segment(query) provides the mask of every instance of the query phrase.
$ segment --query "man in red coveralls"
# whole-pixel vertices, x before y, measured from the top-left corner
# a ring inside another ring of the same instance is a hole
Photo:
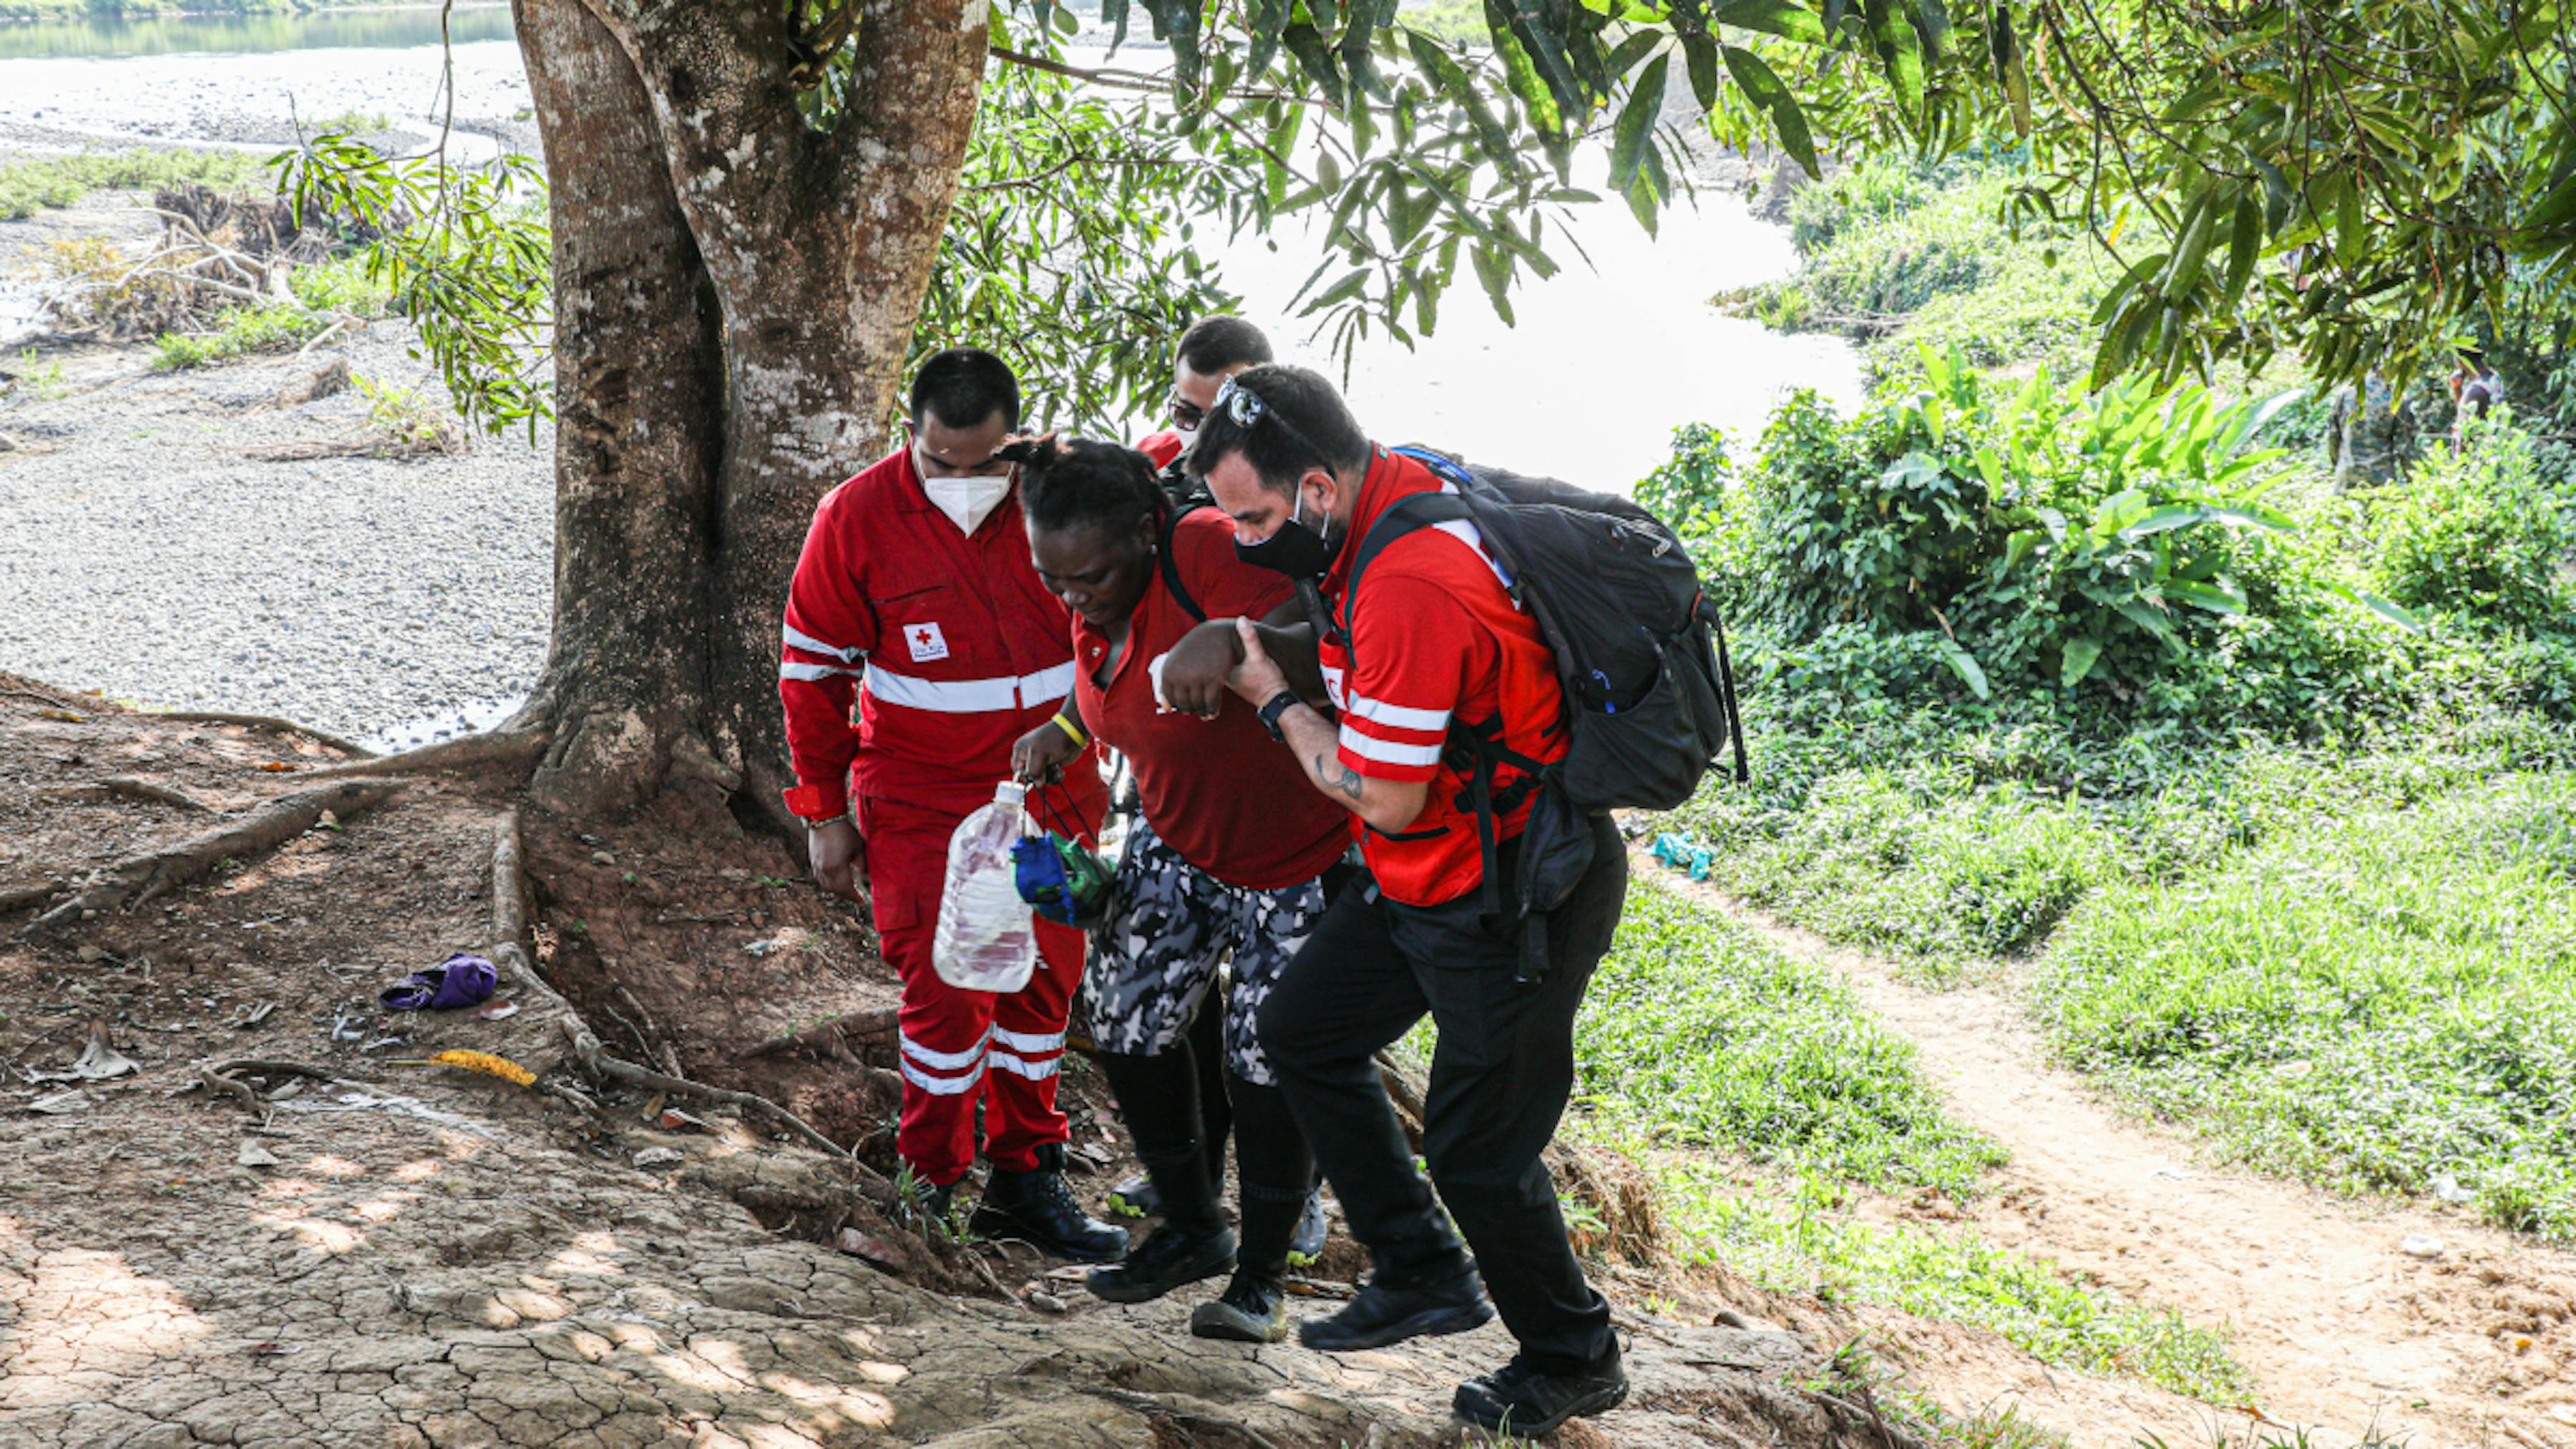
[[[903,1101],[896,1146],[933,1214],[944,1216],[973,1160],[979,1100],[991,1178],[969,1226],[985,1236],[1021,1238],[1075,1261],[1110,1261],[1125,1249],[1124,1231],[1089,1218],[1062,1181],[1067,1123],[1055,1101],[1071,996],[1083,970],[1084,936],[1072,927],[1037,921],[1041,963],[1026,989],[1004,995],[949,987],[932,968],[932,946],[952,833],[1010,777],[1013,742],[1054,715],[1074,682],[1069,613],[1034,574],[1011,466],[994,455],[1019,422],[1020,392],[1007,365],[983,350],[951,349],[925,362],[909,392],[909,444],[835,489],[820,503],[796,570],[786,611],[780,686],[797,785],[785,799],[809,828],[809,858],[816,883],[833,894],[870,899],[883,953],[904,983],[899,1022]],[[1087,753],[1066,771],[1067,787],[1031,799],[1041,820],[1072,835],[1095,833],[1106,801],[1095,755]]]

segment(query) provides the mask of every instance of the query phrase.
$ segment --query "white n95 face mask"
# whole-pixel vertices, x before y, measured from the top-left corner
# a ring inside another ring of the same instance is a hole
[[[928,498],[965,533],[971,535],[1010,492],[1015,475],[925,479],[923,485]]]

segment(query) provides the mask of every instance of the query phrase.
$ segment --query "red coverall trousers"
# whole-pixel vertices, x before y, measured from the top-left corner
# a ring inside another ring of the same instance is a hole
[[[984,1103],[984,1155],[996,1170],[1027,1171],[1035,1167],[1037,1148],[1068,1139],[1068,1122],[1055,1103],[1071,1000],[1083,970],[1086,936],[1074,928],[1041,919],[1035,924],[1041,959],[1028,985],[1017,993],[999,994],[951,987],[932,966],[933,939],[943,891],[949,841],[966,814],[862,795],[857,805],[881,954],[900,974],[902,989],[899,1024],[903,1096],[896,1151],[920,1179],[935,1186],[953,1183],[967,1172],[975,1154],[975,1110]]]

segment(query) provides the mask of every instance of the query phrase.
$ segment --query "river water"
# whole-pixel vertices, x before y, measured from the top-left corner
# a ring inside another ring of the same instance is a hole
[[[1838,338],[1776,334],[1708,307],[1710,294],[1783,275],[1794,262],[1783,230],[1758,222],[1733,198],[1709,196],[1665,219],[1660,238],[1650,238],[1618,202],[1579,209],[1570,231],[1591,265],[1561,241],[1554,250],[1565,270],[1516,297],[1517,327],[1506,327],[1469,284],[1447,299],[1438,331],[1411,351],[1380,335],[1349,358],[1349,393],[1363,422],[1385,439],[1411,439],[1593,487],[1623,489],[1663,459],[1672,428],[1698,420],[1747,436],[1787,387],[1812,387],[1847,403],[1861,390],[1852,350]],[[380,116],[417,134],[434,128],[440,105],[439,15],[435,8],[0,24],[0,150],[65,149],[125,143],[275,145],[292,138],[294,117]],[[469,123],[511,122],[530,106],[506,8],[459,9],[452,18],[458,118]],[[1301,229],[1224,246],[1223,273],[1255,320],[1279,318],[1317,258]],[[1289,357],[1338,372],[1342,361],[1300,344],[1294,325],[1272,327]],[[452,137],[451,154],[473,159],[492,153],[485,136]]]
[[[1381,335],[1347,358],[1348,393],[1363,423],[1382,441],[1424,441],[1474,458],[1621,492],[1664,459],[1675,426],[1705,421],[1747,442],[1784,389],[1810,386],[1847,405],[1861,394],[1854,353],[1837,338],[1784,336],[1714,312],[1710,294],[1785,274],[1794,261],[1783,229],[1759,223],[1732,197],[1703,196],[1697,208],[1673,212],[1653,239],[1617,203],[1580,209],[1566,238],[1551,245],[1564,270],[1516,294],[1517,327],[1505,327],[1470,283],[1445,300],[1439,330],[1410,351]],[[442,110],[442,57],[435,9],[0,25],[0,157],[153,144],[277,149],[320,119],[377,118],[425,149]],[[345,717],[313,694],[326,680],[296,662],[297,619],[277,624],[276,679],[180,660],[130,678],[61,679],[150,702],[304,715],[391,747],[492,722],[541,662],[545,564],[535,536],[510,543],[508,569],[529,574],[528,616],[506,629],[424,629],[417,645],[488,680],[489,700],[406,694]],[[495,137],[528,136],[529,93],[504,7],[459,10],[453,19],[456,134],[449,154],[469,160],[494,154]],[[1318,255],[1302,226],[1236,239],[1218,252],[1225,282],[1293,359],[1339,374],[1345,363],[1300,340],[1288,301]],[[526,456],[524,486],[542,517],[543,457]],[[148,611],[149,580],[135,580],[126,612]],[[0,282],[0,341],[6,341],[13,289]],[[151,621],[117,614],[100,628],[145,628]],[[443,598],[434,579],[419,585],[423,599]],[[18,261],[0,254],[0,276]]]

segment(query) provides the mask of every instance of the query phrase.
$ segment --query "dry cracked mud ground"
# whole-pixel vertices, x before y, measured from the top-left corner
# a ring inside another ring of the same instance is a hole
[[[895,1442],[949,1445],[1387,1446],[1449,1442],[1448,1391],[1509,1351],[1499,1331],[1347,1357],[1199,1342],[1177,1332],[1193,1296],[1129,1309],[1096,1304],[1021,1249],[927,1244],[879,1215],[864,1169],[781,1140],[775,1121],[586,1078],[566,1058],[577,1009],[524,962],[504,960],[508,1017],[377,1012],[374,992],[406,971],[493,941],[496,830],[513,810],[507,793],[461,776],[415,775],[389,803],[232,859],[180,891],[19,939],[53,883],[250,815],[344,757],[319,742],[271,729],[150,715],[0,676],[0,1063],[0,1446],[808,1446]],[[523,835],[538,887],[533,934],[576,999],[624,1005],[622,1027],[592,1019],[611,1051],[768,1093],[846,1135],[871,1120],[846,1048],[738,1059],[745,1042],[889,999],[863,928],[786,883],[775,851],[710,824],[692,846],[649,818],[599,836],[531,817]],[[1879,1443],[1853,1406],[1809,1390],[1835,1333],[1690,1326],[1622,1304],[1636,1390],[1623,1410],[1559,1432],[1561,1444],[1812,1445]],[[485,1051],[544,1074],[535,1088],[426,1060],[442,1050]],[[1095,1196],[1118,1165],[1107,1125],[1083,1108]],[[1658,1284],[1708,1324],[1711,1278]],[[694,958],[688,979],[644,981],[629,967]],[[226,1074],[263,1092],[210,1088],[201,1067],[248,1058]],[[736,1003],[716,1015],[677,1016],[690,991]],[[652,924],[710,935],[654,938]]]

